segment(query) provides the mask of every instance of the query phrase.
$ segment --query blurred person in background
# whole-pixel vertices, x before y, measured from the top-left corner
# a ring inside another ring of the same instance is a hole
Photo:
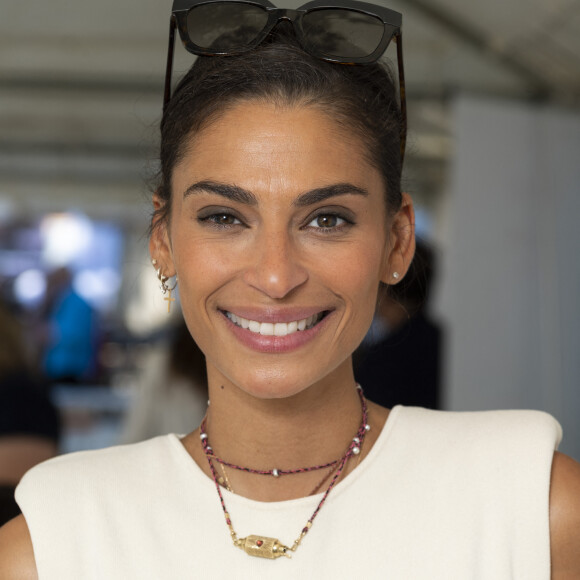
[[[98,318],[95,309],[73,289],[72,275],[69,269],[62,267],[51,272],[47,279],[46,301],[44,307],[46,327],[44,348],[42,358],[43,369],[48,380],[53,383],[81,383],[92,380],[96,374],[98,331]]]
[[[170,433],[188,433],[191,429],[191,425],[200,423],[206,411],[208,395],[205,357],[191,336],[184,321],[180,321],[172,330],[169,339],[153,347],[153,351],[147,355],[145,364],[139,376],[139,388],[126,417],[124,429],[120,439],[122,443],[131,443]]]
[[[30,366],[28,354],[19,323],[8,311],[6,305],[0,304],[0,525],[19,514],[20,511],[14,499],[14,490],[24,473],[33,466],[57,454],[60,427],[57,411],[43,391],[43,387]]]
[[[355,377],[365,388],[365,393],[369,399],[385,407],[391,408],[398,404],[436,409],[440,407],[442,332],[440,325],[430,317],[428,310],[430,293],[436,267],[433,250],[424,242],[417,240],[415,255],[408,274],[399,284],[392,286],[382,286],[379,292],[377,312],[369,333],[355,354]]]

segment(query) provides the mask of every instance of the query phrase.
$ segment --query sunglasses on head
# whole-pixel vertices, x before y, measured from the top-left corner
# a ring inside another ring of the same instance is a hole
[[[196,55],[234,55],[250,50],[261,44],[280,21],[292,22],[294,32],[304,51],[317,58],[339,64],[366,64],[375,62],[383,55],[392,39],[396,41],[399,79],[400,105],[402,119],[401,142],[401,161],[404,157],[406,138],[406,107],[401,28],[402,14],[384,7],[353,0],[314,0],[296,9],[277,8],[267,0],[174,0],[171,19],[164,96],[164,111],[171,97],[171,81],[176,28],[186,50]]]

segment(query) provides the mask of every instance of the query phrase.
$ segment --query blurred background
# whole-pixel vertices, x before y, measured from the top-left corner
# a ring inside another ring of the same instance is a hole
[[[58,447],[37,449],[39,456],[136,440],[162,432],[194,429],[205,408],[203,361],[183,331],[177,307],[169,317],[148,255],[146,234],[150,213],[150,179],[156,168],[157,125],[160,119],[171,1],[0,1],[0,296],[5,317],[0,320],[0,378],[6,386],[0,417],[17,426],[19,417],[31,417],[31,400],[47,422],[28,420],[28,427],[0,427],[0,437],[31,435]],[[414,266],[418,294],[409,286],[399,297],[404,309],[384,301],[358,359],[370,370],[372,356],[392,366],[391,375],[399,373],[402,383],[392,387],[385,401],[454,410],[510,408],[542,409],[554,414],[564,427],[563,450],[580,460],[580,227],[580,3],[576,0],[491,0],[485,3],[456,0],[393,0],[387,6],[402,12],[410,133],[404,182],[417,204],[417,233],[425,249]],[[187,69],[193,58],[177,44],[174,79]],[[17,390],[27,381],[27,402],[19,407]],[[0,485],[18,479],[14,474],[3,477],[0,464]],[[371,375],[362,382],[373,390]]]

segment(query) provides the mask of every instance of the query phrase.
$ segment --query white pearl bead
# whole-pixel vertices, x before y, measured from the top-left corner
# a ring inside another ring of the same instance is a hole
[[[365,429],[367,432],[370,431],[371,427],[369,424],[366,424],[365,427]]]
[[[360,448],[358,447],[354,447],[352,450],[352,451],[354,455],[358,455],[360,452]]]
[[[273,469],[272,471],[272,475],[275,477],[278,477],[279,476],[279,472],[278,469]]]

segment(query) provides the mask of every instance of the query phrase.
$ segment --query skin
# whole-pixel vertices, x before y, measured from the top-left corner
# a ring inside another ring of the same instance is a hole
[[[342,455],[360,422],[360,405],[354,386],[351,353],[362,339],[372,319],[379,282],[394,283],[393,272],[405,275],[414,251],[412,201],[406,196],[396,214],[385,211],[383,179],[364,155],[364,146],[351,134],[346,134],[316,108],[278,107],[268,103],[246,102],[230,110],[194,140],[172,176],[173,206],[168,224],[159,224],[151,240],[150,251],[167,277],[178,273],[181,302],[188,327],[207,357],[211,405],[206,426],[214,449],[227,451],[227,459],[241,465],[291,467],[323,463]],[[222,312],[250,306],[261,309],[318,308],[331,312],[318,333],[306,346],[285,352],[260,352],[237,339]],[[552,475],[551,514],[553,578],[560,580],[580,577],[580,465],[556,453]],[[285,478],[263,478],[257,487],[253,475],[230,471],[231,485],[238,494],[264,501],[275,501],[308,495],[321,479],[317,472]],[[19,517],[0,531],[0,578],[35,578],[33,556],[25,520]],[[296,204],[306,191],[347,182],[368,194],[345,193],[304,205]],[[360,456],[368,454],[388,416],[388,410],[369,404],[369,422],[372,426]],[[183,439],[184,446],[208,476],[209,470],[199,444],[198,430]],[[216,194],[215,183],[244,189],[254,197],[252,205]],[[194,183],[207,182],[189,195],[183,195]],[[334,218],[341,215],[352,224]],[[347,472],[357,466],[349,462]]]

